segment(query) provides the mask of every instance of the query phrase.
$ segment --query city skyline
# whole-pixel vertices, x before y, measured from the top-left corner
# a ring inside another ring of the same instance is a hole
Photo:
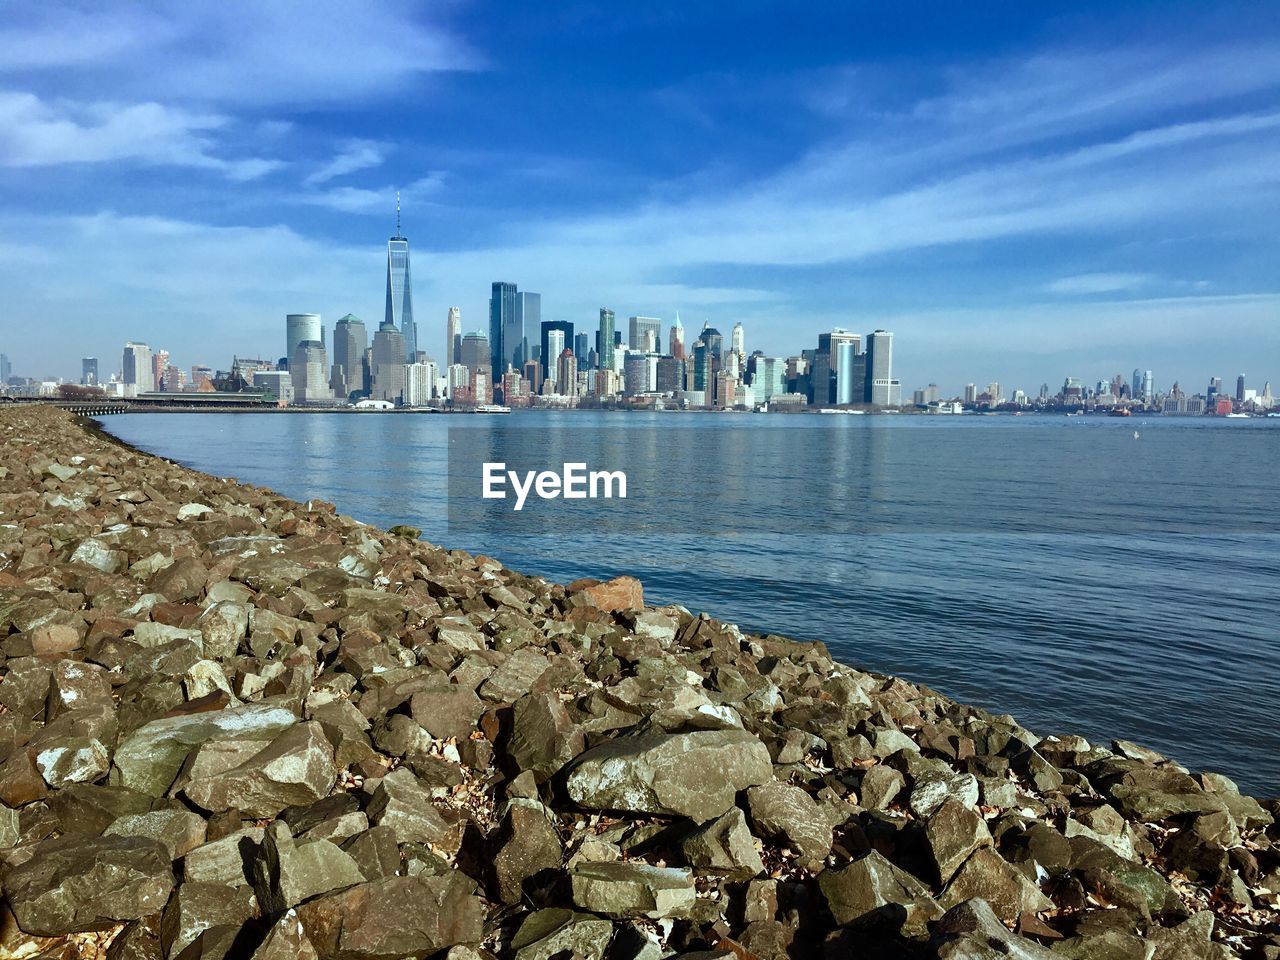
[[[283,313],[355,314],[376,328],[389,215],[399,185],[420,257],[413,288],[419,343],[438,353],[437,317],[460,305],[465,329],[483,326],[490,282],[500,276],[542,293],[541,316],[589,329],[601,302],[621,317],[682,315],[694,330],[705,318],[724,332],[741,321],[764,352],[780,356],[824,330],[889,328],[911,346],[898,369],[904,388],[933,381],[957,389],[974,379],[1034,385],[1070,374],[1089,380],[1151,365],[1167,383],[1280,369],[1276,215],[1280,210],[1280,11],[1249,5],[1091,8],[1053,15],[1008,5],[922,19],[886,11],[820,9],[777,38],[766,6],[728,19],[676,6],[613,14],[452,5],[438,10],[398,9],[375,25],[322,5],[294,14],[233,5],[211,12],[176,5],[86,12],[57,4],[16,4],[0,32],[5,93],[0,96],[0,280],[14,321],[0,346],[21,373],[77,378],[79,354],[114,358],[129,337],[204,363],[221,353],[264,354],[275,339],[263,333]],[[640,49],[664,49],[662,72],[611,68],[585,92],[576,74],[602,44],[620,64]],[[485,115],[514,116],[520,151],[496,150]],[[307,50],[339,51],[349,66],[335,73]]]

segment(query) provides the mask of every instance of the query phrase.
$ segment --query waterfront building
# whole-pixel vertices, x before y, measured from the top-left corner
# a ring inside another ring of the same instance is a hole
[[[518,292],[515,300],[516,314],[512,330],[504,336],[505,361],[514,369],[519,371],[531,356],[529,336],[538,336],[541,328],[541,294],[526,292]]]
[[[657,318],[638,316],[632,316],[629,320],[629,343],[632,349],[647,353],[655,353],[660,349],[661,327],[661,320]]]
[[[490,357],[491,382],[498,381],[505,369],[513,353],[508,339],[516,334],[516,311],[517,289],[516,284],[507,282],[492,282],[489,306],[488,346]],[[518,337],[524,338],[521,330]],[[523,357],[518,361],[523,365]]]
[[[335,323],[333,354],[330,384],[333,394],[340,399],[347,399],[352,392],[361,392],[365,389],[362,359],[368,344],[367,330],[363,321],[352,314],[347,314]]]
[[[977,391],[976,384],[972,383],[967,383],[964,389],[964,403],[972,405],[976,403],[977,395]],[[1047,394],[1047,384],[1046,386],[1046,396]]]
[[[684,383],[683,375],[684,371],[684,363],[678,358],[671,356],[664,356],[657,358],[655,370],[655,388],[657,392],[673,394],[683,389]]]
[[[0,353],[0,386],[7,385],[12,373],[12,369],[10,360],[7,354]]]
[[[305,341],[315,341],[324,343],[324,334],[320,314],[288,314],[286,318],[286,348],[284,358],[286,367],[291,362],[299,344]]]
[[[372,376],[371,399],[400,402],[404,387],[405,356],[404,337],[392,322],[384,320],[374,337],[372,349]],[[298,386],[295,377],[295,392]]]
[[[303,404],[332,401],[332,395],[328,382],[329,365],[325,346],[319,340],[305,340],[300,343],[291,357],[289,367],[293,388],[295,402]]]
[[[469,385],[472,402],[476,404],[489,404],[493,402],[492,380],[488,369],[478,369],[471,372]]]
[[[88,386],[97,386],[99,383],[98,362],[97,358],[90,357],[82,358],[82,371],[81,384]]]
[[[627,351],[624,361],[623,392],[625,396],[634,396],[648,392],[648,365],[646,353],[634,351]]]
[[[396,328],[401,335],[404,352],[401,363],[414,361],[418,348],[418,340],[412,302],[409,240],[402,235],[400,217],[400,199],[397,193],[396,212],[396,234],[388,240],[387,257],[386,301],[383,325],[390,324]]]
[[[559,369],[559,359],[566,348],[571,348],[575,343],[574,326],[570,321],[542,321],[540,336],[540,355],[542,362],[544,380],[553,384],[558,383]]]
[[[181,368],[169,362],[165,367],[162,376],[162,387],[164,391],[174,393],[183,392],[186,386],[186,375]]]
[[[683,360],[685,357],[685,346],[684,329],[677,310],[670,332],[668,353],[677,360]]]
[[[408,364],[405,368],[403,395],[404,405],[408,407],[429,406],[434,399],[434,391],[437,374],[437,367],[435,361],[427,359]]]
[[[1145,402],[1150,402],[1154,400],[1155,396],[1155,387],[1153,374],[1151,370],[1146,370],[1143,375],[1141,386],[1140,399]]]
[[[1246,375],[1242,373],[1237,377],[1236,392],[1236,402],[1243,403],[1246,398]]]
[[[557,374],[556,383],[558,392],[566,396],[576,396],[578,392],[578,379],[577,358],[570,349],[566,348],[560,354],[557,363]]]
[[[293,403],[295,398],[291,375],[288,371],[272,370],[257,370],[252,373],[252,382],[253,387],[274,395],[281,404],[288,405]]]
[[[127,386],[133,386],[132,394],[151,392],[155,389],[154,375],[150,348],[146,344],[130,341],[124,346],[122,366],[122,382]]]
[[[529,382],[531,393],[536,394],[544,391],[544,384],[549,392],[554,386],[554,382],[547,380],[544,374],[541,362],[536,360],[530,360],[525,363],[522,373],[523,378]]]
[[[838,337],[833,332],[835,395],[835,402],[839,405],[851,405],[865,402],[867,372],[867,356],[860,353],[860,344],[855,334]]]
[[[446,350],[444,356],[444,362],[446,366],[460,362],[462,331],[461,333],[460,307],[453,306],[448,309],[446,332]]]
[[[700,338],[693,343],[692,366],[692,390],[710,393],[713,389],[712,379],[713,371],[711,352],[706,343]]]
[[[884,330],[876,330],[867,337],[866,384],[866,402],[879,406],[897,406],[900,402],[900,383],[892,378],[892,333]]]
[[[597,348],[598,358],[598,363],[601,369],[612,371],[615,365],[615,316],[613,311],[605,307],[601,307],[599,311],[599,322]]]
[[[755,367],[751,380],[756,403],[767,403],[774,397],[786,392],[785,380],[788,363],[781,358],[759,356],[755,358]]]
[[[167,350],[161,349],[154,352],[151,358],[153,390],[164,390],[164,373],[169,363],[170,355]]]
[[[476,331],[463,336],[460,347],[459,362],[473,372],[480,369],[491,370],[491,353],[489,339],[482,331]]]
[[[731,331],[730,344],[730,350],[734,353],[740,356],[745,356],[744,336],[743,324],[737,321]]]
[[[193,364],[190,369],[190,382],[192,390],[199,392],[209,392],[213,390],[214,370],[206,365],[198,364]]]

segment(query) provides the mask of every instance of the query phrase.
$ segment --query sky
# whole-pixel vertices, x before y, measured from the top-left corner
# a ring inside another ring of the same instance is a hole
[[[1255,3],[868,3],[485,3],[472,0],[386,4],[255,2],[104,4],[9,0],[0,24],[0,342],[17,375],[78,377],[80,356],[99,356],[103,377],[118,369],[126,339],[169,350],[175,363],[228,367],[232,357],[283,354],[286,312],[320,312],[326,327],[350,311],[375,330],[384,313],[386,247],[400,190],[420,345],[441,355],[448,306],[460,305],[465,330],[485,328],[490,283],[500,279],[543,294],[543,316],[594,330],[599,308],[672,320],[677,310],[691,338],[705,321],[725,332],[742,322],[748,350],[792,356],[834,327],[895,332],[894,371],[906,392],[934,381],[950,396],[970,382],[1026,389],[1153,369],[1157,386],[1202,389],[1209,376],[1280,379],[1280,5]]]

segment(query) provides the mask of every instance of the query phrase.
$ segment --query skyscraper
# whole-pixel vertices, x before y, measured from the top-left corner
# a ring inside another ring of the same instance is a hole
[[[599,366],[603,369],[614,370],[615,342],[615,316],[613,311],[601,306],[599,313]]]
[[[896,406],[900,401],[900,385],[892,379],[892,333],[884,330],[876,330],[867,337],[866,384],[866,402],[880,406]]]
[[[717,329],[709,327],[709,323],[704,322],[704,327],[700,334],[699,339],[703,341],[710,352],[713,361],[718,367],[723,351],[723,337]]]
[[[98,362],[96,358],[82,358],[82,375],[81,384],[89,386],[95,386],[99,384]]]
[[[396,233],[388,242],[385,324],[390,323],[403,335],[405,352],[404,360],[410,362],[414,360],[417,349],[417,334],[412,307],[409,242],[401,233],[399,194],[397,192]]]
[[[585,368],[588,363],[588,358],[590,350],[590,339],[588,334],[584,332],[575,334],[573,345],[573,350],[578,368]]]
[[[565,348],[572,348],[574,341],[574,326],[570,321],[545,321],[541,323],[541,336],[540,341],[543,379],[558,384],[558,375],[559,359]]]
[[[557,372],[556,376],[557,392],[565,396],[577,396],[577,359],[572,351],[567,348],[561,352],[557,364]]]
[[[324,342],[324,337],[320,314],[289,314],[286,318],[286,350],[284,354],[286,364],[291,363],[299,344],[305,341],[311,341]]]
[[[289,370],[295,401],[303,404],[331,400],[333,395],[328,382],[328,362],[326,348],[319,340],[305,340],[298,344],[294,354],[290,357]]]
[[[122,366],[122,380],[127,385],[134,385],[138,394],[154,390],[154,383],[150,349],[148,345],[131,341],[124,346]]]
[[[674,322],[671,328],[669,338],[669,346],[668,353],[673,357],[678,360],[684,359],[685,351],[684,329],[677,310]]]
[[[164,377],[166,369],[169,363],[170,355],[168,351],[163,349],[158,349],[152,356],[152,380],[155,390],[165,390]]]
[[[472,374],[477,372],[491,369],[491,350],[488,338],[481,330],[463,335],[461,342],[459,362],[467,367]]]
[[[1242,373],[1238,376],[1236,390],[1236,401],[1242,403],[1244,402],[1246,389],[1246,375]]]
[[[330,380],[331,389],[337,398],[346,399],[351,393],[365,390],[362,359],[368,344],[367,330],[363,321],[351,314],[347,314],[336,323],[334,336],[333,363]]]
[[[490,383],[499,382],[508,362],[508,356],[518,356],[518,352],[513,354],[505,338],[516,333],[516,312],[517,288],[514,283],[494,282],[491,289],[491,296],[489,304],[489,327],[488,346],[490,353],[492,377]]]
[[[8,354],[0,353],[0,386],[6,386],[11,374],[11,365]]]
[[[731,344],[730,349],[738,354],[745,355],[744,343],[745,343],[743,326],[741,322],[736,322],[731,331]]]
[[[405,371],[405,351],[403,335],[390,320],[384,320],[374,337],[372,353],[372,398],[399,402],[403,392]],[[295,377],[295,391],[297,386]]]
[[[459,362],[461,347],[460,307],[455,306],[449,307],[446,332],[446,348],[443,361],[446,366]]]
[[[629,344],[632,350],[649,353],[658,352],[660,348],[661,320],[657,318],[633,316],[629,320]]]
[[[509,330],[504,332],[504,347],[507,359],[514,370],[520,371],[527,360],[531,358],[529,343],[529,336],[538,336],[541,324],[541,294],[518,291],[515,302],[516,308],[515,319]]]

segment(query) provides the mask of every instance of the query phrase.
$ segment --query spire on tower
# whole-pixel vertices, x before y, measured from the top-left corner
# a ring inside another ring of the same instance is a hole
[[[396,191],[396,237],[400,239],[401,233],[401,213],[400,192]]]

